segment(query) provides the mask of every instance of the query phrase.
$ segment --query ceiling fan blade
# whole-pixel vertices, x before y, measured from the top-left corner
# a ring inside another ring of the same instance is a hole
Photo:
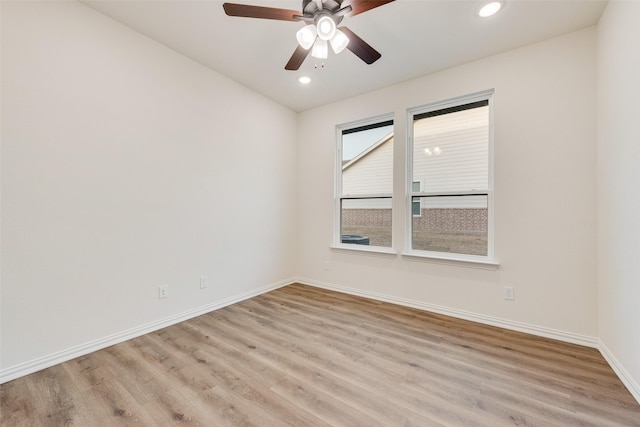
[[[284,69],[293,71],[298,70],[308,55],[311,49],[305,49],[298,45]]]
[[[223,6],[225,13],[229,16],[255,18],[289,21],[298,21],[301,19],[296,15],[300,15],[299,11],[294,10],[274,8],[231,3],[224,3]]]
[[[366,63],[370,65],[379,59],[380,59],[382,55],[362,39],[354,33],[348,28],[343,26],[339,28],[349,39],[349,43],[346,47]]]
[[[345,7],[349,5],[352,7],[352,12],[349,16],[354,16],[356,15],[389,3],[396,0],[344,0],[341,6]]]

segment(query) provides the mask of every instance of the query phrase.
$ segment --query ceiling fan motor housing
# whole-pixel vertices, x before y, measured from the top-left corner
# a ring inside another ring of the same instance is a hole
[[[319,8],[317,0],[302,0],[302,8],[303,16],[310,18],[317,25],[319,20],[324,16],[327,16],[333,20],[336,26],[341,22],[344,16],[342,14],[336,15],[334,13],[340,10],[342,1],[330,0],[322,0],[322,8]]]

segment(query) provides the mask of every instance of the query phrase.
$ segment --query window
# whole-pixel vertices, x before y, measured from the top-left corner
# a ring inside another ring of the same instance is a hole
[[[407,238],[410,253],[458,259],[493,259],[492,227],[491,118],[491,91],[480,94],[409,110],[408,166],[407,181],[409,191],[407,205],[412,215],[407,215],[410,228]]]
[[[338,135],[336,195],[336,228],[334,240],[335,245],[361,245],[350,247],[362,249],[364,245],[388,248],[392,247],[392,204],[393,182],[393,120],[388,116],[384,117],[338,126]]]

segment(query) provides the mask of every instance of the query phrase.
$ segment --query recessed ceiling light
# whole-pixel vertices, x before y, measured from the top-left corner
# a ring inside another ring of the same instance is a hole
[[[480,8],[478,14],[479,16],[484,18],[489,17],[497,13],[502,7],[502,2],[498,1],[493,1],[486,4]]]
[[[298,79],[298,80],[300,84],[306,85],[310,83],[311,82],[311,78],[307,76],[303,76]]]

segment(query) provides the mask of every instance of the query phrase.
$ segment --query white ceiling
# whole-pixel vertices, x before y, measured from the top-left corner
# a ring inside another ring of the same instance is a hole
[[[567,33],[596,24],[607,1],[586,0],[508,0],[502,11],[490,18],[482,19],[477,16],[477,10],[487,0],[398,0],[353,17],[347,16],[342,22],[381,53],[383,57],[372,65],[367,65],[347,50],[336,56],[331,51],[323,69],[315,68],[316,60],[309,56],[298,71],[285,71],[284,66],[296,47],[295,33],[304,23],[225,16],[221,0],[117,0],[83,0],[84,4],[218,72],[296,111],[301,111],[380,88],[480,58]],[[239,3],[300,10],[302,0],[235,0]],[[313,79],[311,85],[303,86],[296,80],[304,74]]]

